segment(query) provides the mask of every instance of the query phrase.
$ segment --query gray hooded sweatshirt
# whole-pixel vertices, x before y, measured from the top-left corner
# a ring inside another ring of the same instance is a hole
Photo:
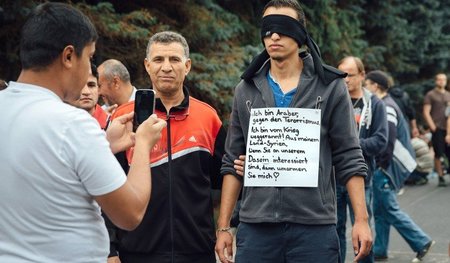
[[[328,85],[323,84],[315,72],[312,58],[309,54],[302,57],[304,65],[296,92],[289,106],[293,108],[321,109],[321,120],[320,153],[318,187],[243,187],[240,215],[240,221],[248,223],[269,223],[286,222],[315,225],[336,223],[336,208],[335,191],[336,181],[344,185],[353,176],[361,176],[366,177],[367,169],[360,146],[350,98],[343,79],[336,79]],[[276,107],[272,90],[268,83],[266,76],[271,63],[266,62],[253,78],[251,83],[243,80],[236,86],[232,112],[226,142],[226,148],[221,171],[222,175],[234,175],[240,180],[244,179],[237,175],[233,166],[233,162],[240,154],[245,154],[251,108],[257,108]]]

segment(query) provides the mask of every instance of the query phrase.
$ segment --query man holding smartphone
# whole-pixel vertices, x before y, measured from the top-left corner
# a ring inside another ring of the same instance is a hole
[[[162,138],[152,150],[150,157],[152,163],[152,183],[153,189],[151,198],[152,202],[148,207],[144,220],[135,231],[120,231],[116,237],[111,249],[117,252],[122,263],[163,262],[181,263],[186,262],[216,262],[214,253],[215,235],[211,188],[220,188],[222,179],[220,175],[221,160],[223,155],[225,134],[222,124],[215,110],[207,104],[189,96],[189,90],[183,83],[191,68],[188,45],[184,37],[177,33],[167,31],[154,34],[149,41],[144,63],[156,95],[155,112],[159,117],[165,119],[168,125],[162,132]],[[119,109],[113,114],[113,118],[134,110],[134,105]],[[138,157],[134,149],[128,151],[128,162]],[[111,262],[118,257],[111,257]]]
[[[104,262],[108,254],[108,236],[100,212],[100,207],[117,226],[132,231],[141,221],[150,198],[151,186],[148,154],[160,137],[161,129],[166,126],[164,121],[153,116],[141,125],[135,135],[135,155],[127,178],[112,154],[132,145],[131,122],[133,113],[114,120],[105,134],[87,112],[72,106],[79,97],[88,77],[91,59],[94,54],[97,33],[89,18],[68,4],[58,3],[44,3],[34,8],[22,29],[20,52],[22,68],[19,78],[0,94],[0,174],[2,181],[0,185],[0,213],[1,223],[0,246],[0,262],[64,262],[69,259],[79,262]]]

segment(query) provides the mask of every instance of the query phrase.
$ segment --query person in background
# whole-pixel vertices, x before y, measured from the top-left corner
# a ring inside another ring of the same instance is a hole
[[[102,129],[106,129],[107,120],[108,116],[105,111],[101,107],[101,106],[97,104],[99,96],[98,93],[98,73],[95,65],[91,63],[91,67],[87,82],[81,92],[80,98],[76,102],[76,106],[87,111],[90,114],[96,119]]]
[[[434,165],[434,159],[430,148],[427,142],[419,136],[420,137],[415,137],[411,139],[411,143],[414,149],[416,156],[417,167],[411,174],[406,181],[405,184],[414,185],[423,185],[428,183],[428,179],[427,176],[433,171]]]
[[[236,87],[224,157],[221,171],[224,177],[220,210],[218,221],[216,251],[221,262],[226,263],[232,260],[232,251],[233,237],[230,231],[230,219],[243,183],[242,178],[235,170],[235,160],[240,160],[238,156],[246,154],[246,143],[249,130],[250,110],[258,108],[304,108],[321,110],[320,155],[316,158],[319,164],[318,187],[243,187],[242,194],[239,225],[237,233],[237,244],[236,262],[296,262],[303,260],[309,262],[339,262],[339,242],[336,231],[335,180],[347,186],[355,214],[352,238],[356,261],[360,260],[370,252],[372,241],[364,195],[364,180],[367,170],[358,140],[352,107],[347,89],[343,80],[346,74],[336,69],[322,64],[319,51],[306,31],[304,12],[296,0],[272,0],[264,8],[262,22],[261,39],[266,49],[255,58],[243,75],[243,79]],[[299,53],[302,46],[308,46],[311,53]]]
[[[419,136],[419,131],[417,126],[416,117],[416,112],[413,105],[411,100],[407,92],[399,86],[394,86],[388,90],[389,93],[392,98],[396,103],[402,112],[405,119],[409,125],[411,135],[412,139]]]
[[[7,82],[5,80],[1,79],[0,80],[0,90],[6,89],[8,86]]]
[[[113,121],[106,133],[101,130],[95,120],[86,111],[72,106],[79,97],[89,75],[90,63],[95,51],[95,45],[98,35],[90,19],[69,4],[49,2],[34,7],[22,28],[19,51],[22,69],[16,82],[11,81],[8,88],[0,92],[0,168],[0,214],[1,222],[0,247],[0,262],[44,262],[53,263],[70,261],[85,262],[105,262],[108,254],[108,236],[100,212],[100,207],[118,227],[131,230],[137,227],[143,218],[150,197],[151,187],[148,153],[160,138],[165,122],[153,115],[141,125],[134,136],[136,156],[127,177],[112,154],[133,145],[131,127],[132,113]]]
[[[105,111],[111,114],[119,107],[132,102],[135,98],[136,88],[131,84],[130,75],[128,70],[123,63],[115,59],[108,59],[98,66],[98,70],[99,78],[98,76],[99,95],[106,104]]]
[[[385,105],[377,96],[363,87],[363,83],[365,79],[365,72],[364,65],[359,57],[349,56],[342,59],[338,65],[338,69],[348,74],[345,79],[353,107],[355,120],[357,124],[360,145],[368,168],[368,175],[365,180],[365,193],[367,209],[369,216],[369,223],[371,222],[372,214],[372,198],[373,194],[372,185],[372,181],[373,173],[376,169],[375,156],[386,148],[387,144],[387,117]],[[337,205],[337,231],[339,236],[341,259],[345,263],[346,251],[346,234],[347,212],[347,205],[349,209],[352,225],[354,222],[354,214],[351,205],[350,198],[345,186],[336,185]],[[373,253],[370,253],[367,257],[359,262],[374,262]]]
[[[439,178],[438,186],[445,187],[446,183],[444,177],[443,160],[445,157],[450,161],[450,134],[447,133],[450,129],[447,129],[448,121],[448,108],[450,104],[450,92],[445,89],[447,82],[447,75],[440,73],[435,76],[435,88],[429,91],[425,96],[423,104],[423,116],[432,133],[432,142],[434,153],[434,166]]]
[[[435,243],[405,212],[400,209],[397,198],[397,192],[403,185],[403,183],[416,166],[414,153],[410,141],[409,129],[400,109],[388,93],[389,85],[388,75],[384,72],[379,70],[375,70],[366,74],[365,87],[385,102],[386,108],[388,124],[388,144],[387,148],[376,156],[377,168],[374,173],[373,182],[374,200],[373,205],[374,209],[375,229],[376,232],[373,250],[375,261],[384,261],[388,260],[388,250],[391,224],[397,230],[416,254],[412,262],[420,262],[427,254]]]

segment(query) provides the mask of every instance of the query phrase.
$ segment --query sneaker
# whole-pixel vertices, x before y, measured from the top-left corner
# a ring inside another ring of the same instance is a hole
[[[428,183],[428,179],[422,177],[418,179],[417,179],[414,184],[417,185],[424,185]]]
[[[374,258],[374,260],[380,262],[384,262],[388,261],[388,257],[386,256],[379,256],[375,255]]]
[[[431,248],[435,243],[435,241],[433,239],[432,241],[428,242],[423,249],[418,252],[417,253],[416,258],[413,259],[412,262],[421,262],[422,260],[427,254],[431,249]]]
[[[440,175],[439,180],[438,186],[441,187],[446,187],[447,185],[445,179],[441,176]]]

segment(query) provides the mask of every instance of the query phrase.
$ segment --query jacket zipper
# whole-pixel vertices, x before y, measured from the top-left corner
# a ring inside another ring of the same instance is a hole
[[[175,262],[174,257],[174,233],[173,224],[174,226],[173,219],[173,198],[172,194],[173,190],[172,181],[173,181],[171,169],[172,156],[171,145],[171,125],[170,113],[167,113],[167,134],[168,164],[169,196],[169,207],[170,225],[171,247],[171,262],[173,263]]]

